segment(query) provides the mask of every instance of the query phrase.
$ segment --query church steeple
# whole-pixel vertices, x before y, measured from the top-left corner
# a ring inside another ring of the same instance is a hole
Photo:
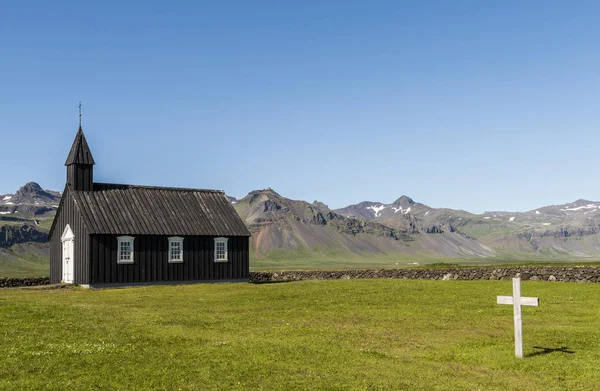
[[[80,126],[64,166],[67,166],[67,181],[73,190],[92,191],[93,189],[93,166],[95,162],[84,135],[81,126]]]

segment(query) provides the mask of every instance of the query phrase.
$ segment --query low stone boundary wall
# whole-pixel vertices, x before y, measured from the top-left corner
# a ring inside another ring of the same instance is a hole
[[[408,279],[443,280],[508,280],[519,275],[522,280],[549,281],[578,282],[593,283],[600,282],[600,267],[591,266],[573,267],[529,266],[522,267],[484,267],[462,268],[432,269],[392,269],[370,270],[322,271],[293,271],[271,272],[252,272],[250,276],[250,282],[259,283],[308,280],[375,278]]]
[[[308,280],[361,279],[378,278],[401,279],[450,280],[509,280],[516,276],[520,276],[522,280],[600,283],[600,266],[555,267],[551,266],[524,266],[522,267],[484,267],[462,268],[432,269],[400,269],[321,271],[292,271],[270,272],[251,272],[249,282],[254,283],[263,283]],[[48,277],[34,278],[0,278],[0,288],[35,286],[51,284]]]
[[[0,277],[0,288],[19,287],[33,286],[46,285],[50,285],[50,280],[48,277],[32,278],[6,278]]]

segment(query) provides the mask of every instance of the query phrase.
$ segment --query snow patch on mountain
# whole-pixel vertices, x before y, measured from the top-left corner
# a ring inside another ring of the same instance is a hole
[[[387,208],[386,207],[385,205],[381,205],[377,206],[370,206],[366,209],[370,209],[374,211],[375,213],[375,217],[378,217],[383,210]]]
[[[14,205],[14,203],[12,202],[6,202],[5,205]]]
[[[539,216],[540,212],[536,210],[535,212],[537,216],[538,214]]]
[[[13,197],[11,196],[5,196],[3,199],[3,201],[6,201],[11,199]]]
[[[4,215],[12,213],[9,211],[2,211],[4,212],[0,212],[0,215]]]
[[[561,211],[578,211],[584,209],[597,209],[598,207],[598,205],[592,204],[587,204],[589,205],[579,206],[581,207],[569,208],[561,209]]]
[[[514,217],[510,217],[509,220],[510,222],[514,221],[515,217],[513,216]]]
[[[394,213],[401,212],[405,215],[411,211],[411,207],[408,207],[405,211],[401,206],[395,207],[393,206],[391,207],[394,211]]]

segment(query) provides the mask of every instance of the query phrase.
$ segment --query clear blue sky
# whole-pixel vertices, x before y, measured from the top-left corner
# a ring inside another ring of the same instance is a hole
[[[272,187],[286,197],[311,201],[317,199],[337,208],[364,200],[391,202],[404,193],[429,206],[459,208],[475,212],[487,210],[523,210],[584,198],[600,200],[600,183],[597,172],[600,165],[600,1],[286,1],[56,2],[0,1],[0,193],[11,193],[27,181],[38,181],[44,188],[63,189],[65,178],[64,162],[78,127],[77,104],[83,102],[83,128],[96,160],[95,181],[221,189],[238,198],[254,189]]]

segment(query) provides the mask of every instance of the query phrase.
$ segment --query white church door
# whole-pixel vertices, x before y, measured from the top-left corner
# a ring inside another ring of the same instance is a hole
[[[73,283],[74,273],[74,250],[75,236],[72,231],[68,224],[65,229],[61,238],[62,244],[62,283]]]

